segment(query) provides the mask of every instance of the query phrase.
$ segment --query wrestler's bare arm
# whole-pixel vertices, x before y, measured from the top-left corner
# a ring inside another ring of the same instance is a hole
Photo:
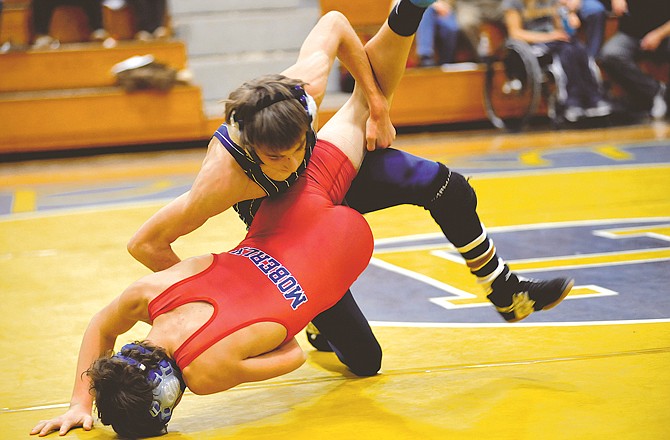
[[[244,344],[243,346],[229,347],[225,356],[217,355],[214,360],[205,360],[205,363],[193,363],[184,370],[185,376],[188,375],[188,387],[193,393],[201,395],[211,394],[227,390],[242,383],[253,382],[265,380],[286,374],[299,368],[305,361],[306,356],[294,337],[278,347],[265,353],[257,355],[248,355],[244,352],[258,349],[258,344]],[[198,360],[202,362],[202,354]]]
[[[305,354],[294,337],[274,350],[260,355],[246,358],[240,362],[240,370],[242,382],[249,382],[260,381],[283,375],[295,370],[305,362],[306,358]]]
[[[520,12],[516,10],[506,10],[504,17],[505,23],[510,37],[527,42],[531,44],[540,43],[544,43],[554,41],[568,41],[571,39],[566,32],[559,27],[555,30],[550,32],[538,32],[525,29],[523,25],[523,19]],[[557,15],[554,20],[558,20]],[[556,24],[560,24],[559,20]]]
[[[307,82],[306,91],[314,98],[319,106],[325,94],[327,80],[336,56],[353,76],[365,98],[370,114],[366,136],[369,150],[373,150],[377,146],[382,148],[389,146],[395,137],[395,130],[390,120],[388,102],[383,95],[377,84],[362,43],[344,15],[334,10],[324,15],[315,26],[303,43],[297,62],[281,73],[286,76]]]
[[[660,26],[652,30],[645,35],[642,39],[640,43],[641,49],[647,51],[655,51],[662,43],[664,39],[670,36],[670,21],[668,21]]]
[[[69,408],[64,414],[49,420],[42,420],[31,430],[30,434],[44,436],[57,429],[62,436],[74,427],[82,427],[86,430],[90,430],[93,424],[92,411],[93,397],[90,393],[90,381],[84,373],[89,369],[93,362],[106,352],[113,349],[117,336],[129,330],[139,319],[146,320],[146,303],[141,296],[139,291],[130,289],[117,298],[95,315],[91,320],[84,334],[79,354],[76,371],[75,382]]]
[[[261,188],[250,180],[217,139],[213,138],[210,143],[206,157],[191,189],[166,205],[145,222],[129,241],[128,250],[136,259],[153,271],[163,270],[181,261],[172,248],[172,243],[180,237],[189,233],[200,227],[210,218],[228,209],[236,203],[241,201],[266,196]]]
[[[368,108],[362,88],[356,83],[353,95],[345,104],[324,126],[319,132],[319,138],[330,142],[339,147],[349,158],[357,170],[360,166],[364,156],[366,141],[366,123]],[[387,102],[391,102],[393,94],[405,71],[405,63],[412,43],[413,37],[400,36],[391,30],[388,23],[384,23],[377,34],[365,45],[364,49],[377,82]]]

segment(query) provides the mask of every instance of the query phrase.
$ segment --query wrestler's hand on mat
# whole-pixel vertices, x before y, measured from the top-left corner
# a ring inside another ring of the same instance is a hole
[[[34,435],[36,434],[40,437],[46,436],[51,432],[58,430],[60,436],[64,436],[71,428],[81,427],[87,431],[91,430],[93,425],[93,419],[90,410],[85,410],[79,407],[75,406],[69,409],[65,414],[50,420],[42,420],[31,430],[30,435]]]

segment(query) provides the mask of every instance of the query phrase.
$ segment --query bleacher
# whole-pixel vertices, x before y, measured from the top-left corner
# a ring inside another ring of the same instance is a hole
[[[9,40],[16,49],[0,54],[0,154],[7,153],[206,140],[223,120],[219,101],[238,83],[261,74],[280,71],[295,60],[300,43],[320,13],[335,9],[346,15],[363,41],[371,38],[387,17],[392,0],[323,0],[307,6],[301,0],[260,0],[251,4],[232,0],[222,1],[170,2],[170,22],[179,38],[139,43],[131,39],[136,29],[131,9],[104,10],[105,27],[118,42],[114,47],[105,47],[99,43],[83,43],[91,32],[80,9],[65,6],[58,8],[51,22],[51,34],[63,43],[58,49],[32,49],[31,9],[30,0],[5,0],[0,25],[0,44]],[[406,73],[395,94],[391,116],[397,127],[455,123],[487,120],[482,100],[485,66],[469,63],[457,68],[416,68],[416,59],[410,59]],[[188,67],[195,75],[194,85],[177,85],[168,92],[152,91],[126,92],[117,86],[110,70],[113,65],[132,56],[152,54],[155,59],[177,69]],[[347,95],[339,92],[335,71],[320,113],[320,122],[324,123],[342,104]],[[504,37],[497,26],[484,24],[494,44],[499,44]],[[651,66],[658,76],[668,78],[668,63],[662,66]],[[617,23],[611,19],[606,33],[611,36]],[[240,36],[241,41],[231,41],[227,32]],[[460,58],[468,60],[466,49]]]
[[[101,44],[86,42],[91,31],[81,10],[74,7],[64,6],[57,8],[52,19],[50,34],[62,43],[58,49],[32,49],[31,11],[30,2],[23,0],[5,0],[0,27],[0,42],[10,42],[16,48],[0,55],[0,153],[71,149],[149,143],[174,142],[205,138],[206,120],[204,116],[200,88],[192,85],[178,85],[168,92],[152,91],[140,91],[128,93],[115,85],[115,78],[111,71],[112,66],[132,56],[150,54],[158,61],[180,70],[187,66],[187,55],[185,43],[176,40],[136,42],[131,39],[135,32],[132,12],[127,8],[116,10],[105,8],[103,14],[107,30],[118,42],[112,47],[105,47]]]

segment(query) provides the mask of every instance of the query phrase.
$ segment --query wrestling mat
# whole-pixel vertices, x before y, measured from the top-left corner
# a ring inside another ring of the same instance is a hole
[[[308,353],[307,364],[291,374],[267,382],[247,384],[220,394],[205,397],[186,393],[170,424],[166,439],[552,439],[670,439],[670,286],[670,129],[665,123],[603,130],[513,134],[494,132],[422,134],[400,136],[395,146],[442,162],[469,177],[478,194],[480,214],[501,255],[513,269],[529,277],[574,276],[577,284],[565,301],[553,310],[535,314],[517,325],[504,323],[425,210],[405,206],[367,215],[377,240],[372,264],[352,289],[384,348],[383,371],[374,378],[355,378],[329,353],[314,352],[302,333],[298,339]],[[69,401],[80,338],[90,317],[134,280],[149,272],[127,254],[124,245],[139,225],[168,200],[187,190],[202,160],[204,149],[0,164],[0,350],[3,354],[0,385],[0,439],[25,439],[37,421],[63,413]],[[209,221],[201,230],[176,242],[177,252],[183,256],[228,250],[240,240],[245,231],[233,213]],[[117,438],[111,429],[97,423],[92,431],[73,430],[64,438],[101,440]],[[145,336],[147,327],[139,326],[117,340],[117,345]]]

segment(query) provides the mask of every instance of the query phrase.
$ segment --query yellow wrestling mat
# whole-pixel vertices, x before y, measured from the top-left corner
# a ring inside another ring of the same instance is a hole
[[[592,254],[557,243],[558,254],[535,260],[513,254],[508,260],[515,270],[539,271],[533,265],[558,266],[567,273],[574,273],[581,290],[552,311],[537,314],[546,320],[511,325],[502,323],[488,307],[445,308],[432,305],[427,318],[404,312],[402,302],[390,306],[375,292],[378,303],[362,304],[384,349],[383,371],[377,377],[358,379],[346,371],[333,354],[315,352],[301,334],[297,339],[308,353],[308,363],[289,375],[210,396],[185,395],[170,425],[166,439],[661,439],[670,438],[670,423],[667,417],[670,400],[670,270],[670,145],[667,125],[596,131],[517,135],[485,134],[408,136],[399,139],[397,146],[469,171],[478,194],[480,215],[490,230],[498,232],[503,247],[508,233],[528,232],[529,226],[561,222],[565,242],[585,224],[599,237],[638,235],[649,241],[645,247],[612,252],[595,242]],[[135,229],[165,201],[160,197],[144,198],[148,186],[155,194],[197,171],[202,152],[168,152],[141,156],[51,161],[0,165],[0,198],[12,199],[0,221],[0,350],[2,357],[0,392],[0,439],[25,439],[38,420],[60,415],[68,406],[80,337],[91,315],[147,271],[128,255],[124,245]],[[399,237],[436,233],[440,231],[424,210],[401,206],[367,216],[379,243]],[[238,242],[245,230],[234,214],[226,213],[177,243],[177,252],[182,256],[227,250]],[[424,255],[413,250],[377,250],[374,259],[465,290],[471,289],[456,262],[443,274],[433,262],[440,254]],[[103,440],[117,438],[112,430],[97,423],[91,432],[75,429],[63,438]],[[111,190],[98,188],[93,198],[90,189],[101,182],[113,186],[117,203],[77,205],[76,200],[108,197]],[[117,346],[147,334],[142,324],[117,340]],[[616,292],[600,278],[605,271],[622,289]],[[123,184],[140,176],[147,181],[130,189]],[[515,235],[509,240],[520,247],[530,245]],[[645,289],[640,295],[626,294],[636,286]],[[407,320],[393,319],[397,312]]]

